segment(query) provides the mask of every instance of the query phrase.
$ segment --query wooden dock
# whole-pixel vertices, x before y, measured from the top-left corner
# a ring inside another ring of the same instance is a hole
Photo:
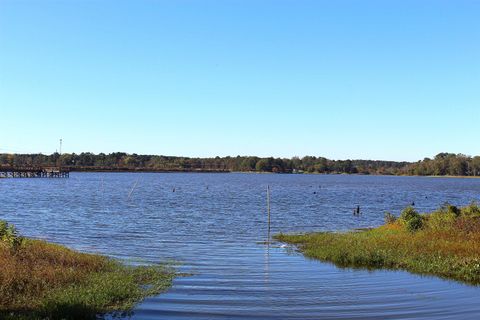
[[[5,166],[0,166],[0,178],[68,178],[69,176],[70,170],[65,168],[57,167],[27,167]]]

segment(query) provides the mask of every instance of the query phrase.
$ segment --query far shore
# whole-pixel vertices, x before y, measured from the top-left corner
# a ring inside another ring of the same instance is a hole
[[[480,178],[478,175],[473,176],[469,175],[433,175],[397,174],[382,172],[338,172],[334,171],[326,172],[313,172],[298,170],[271,171],[267,170],[246,170],[216,169],[194,168],[155,168],[145,167],[89,166],[31,166],[33,165],[22,166],[0,165],[0,178],[4,178],[8,176],[13,172],[30,172],[34,173],[44,171],[56,170],[62,172],[91,172],[114,173],[119,173],[123,172],[128,173],[234,173],[257,174],[282,174],[305,175],[342,175],[365,176],[380,176],[403,177],[447,178],[453,178],[457,179],[464,178]]]
[[[480,178],[480,176],[466,176],[444,175],[407,175],[403,174],[399,175],[389,174],[356,173],[331,172],[329,173],[309,172],[281,172],[259,171],[241,171],[219,170],[198,170],[176,169],[162,170],[154,169],[132,168],[99,169],[93,169],[83,168],[81,169],[71,169],[71,172],[101,172],[106,173],[111,172],[113,173],[126,172],[165,173],[232,173],[255,174],[276,174],[299,175],[332,175],[336,176],[340,175],[357,176],[378,176],[401,177],[414,177],[437,178],[468,178],[475,179]]]

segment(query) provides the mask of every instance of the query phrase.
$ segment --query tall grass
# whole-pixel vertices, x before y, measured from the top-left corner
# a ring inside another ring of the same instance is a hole
[[[43,241],[27,239],[19,237],[14,227],[4,222],[0,222],[0,318],[49,319],[95,319],[99,315],[109,312],[119,311],[124,312],[130,310],[135,304],[146,296],[158,293],[169,287],[174,275],[173,271],[162,266],[144,266],[136,267],[123,265],[118,262],[103,256],[76,252],[62,246]]]
[[[276,236],[277,240],[295,244],[306,256],[324,261],[331,262],[341,267],[378,268],[401,269],[420,274],[433,275],[476,285],[480,284],[480,208],[476,203],[462,208],[446,205],[432,213],[420,214],[411,207],[405,209],[398,218],[391,214],[387,214],[384,225],[374,229],[363,231],[354,231],[343,233],[326,233],[328,232],[294,235],[280,234]]]

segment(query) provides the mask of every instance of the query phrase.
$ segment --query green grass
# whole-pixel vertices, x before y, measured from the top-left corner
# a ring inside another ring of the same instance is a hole
[[[462,208],[446,205],[434,212],[427,214],[419,214],[412,208],[405,209],[398,219],[390,214],[386,215],[386,221],[385,225],[369,230],[340,233],[325,232],[305,234],[281,234],[274,236],[278,240],[296,245],[305,256],[324,261],[331,262],[340,267],[348,267],[373,269],[384,268],[398,270],[406,270],[417,274],[432,275],[476,285],[480,285],[480,208],[475,204]]]
[[[127,314],[136,303],[148,296],[160,293],[170,287],[175,274],[172,269],[162,265],[144,266],[128,266],[103,256],[77,252],[62,246],[41,241],[19,237],[14,227],[0,221],[0,318],[11,319],[95,319],[107,313]]]

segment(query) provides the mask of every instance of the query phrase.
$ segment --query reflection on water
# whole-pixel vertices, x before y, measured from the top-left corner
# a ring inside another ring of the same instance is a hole
[[[413,201],[421,212],[433,209],[447,201],[460,206],[480,197],[480,180],[405,177],[294,175],[217,174],[73,173],[70,179],[0,179],[0,217],[16,224],[24,235],[44,238],[82,250],[107,254],[117,258],[146,262],[178,261],[180,270],[194,275],[176,279],[169,293],[147,299],[134,310],[133,319],[269,319],[477,319],[480,312],[480,288],[402,272],[340,269],[328,264],[306,259],[302,255],[274,244],[269,246],[262,243],[267,235],[265,190],[267,185],[271,186],[272,233],[320,230],[345,230],[382,224],[385,211],[397,212]],[[362,216],[352,216],[352,209],[361,205]]]

